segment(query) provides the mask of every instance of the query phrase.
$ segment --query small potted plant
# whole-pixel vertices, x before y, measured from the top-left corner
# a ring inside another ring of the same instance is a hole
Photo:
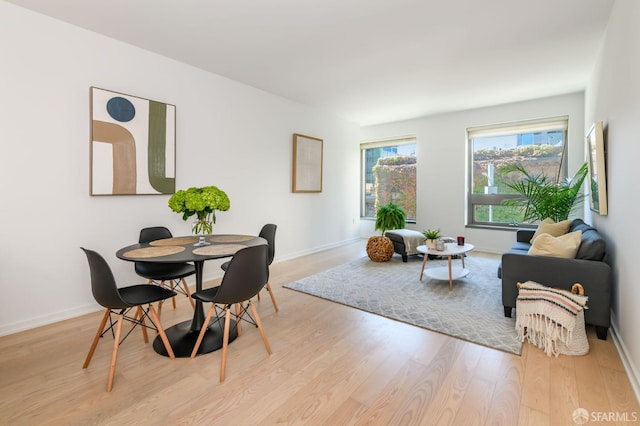
[[[395,204],[390,202],[378,209],[376,216],[375,229],[381,231],[381,235],[370,237],[367,243],[366,251],[370,259],[377,262],[382,262],[390,260],[394,252],[393,242],[389,238],[384,235],[385,231],[396,229],[403,229],[405,225],[406,215],[404,211]]]
[[[441,235],[440,229],[430,230],[432,229],[428,229],[423,231],[423,234],[425,238],[425,242],[426,246],[430,249],[435,249],[437,240],[440,239]]]

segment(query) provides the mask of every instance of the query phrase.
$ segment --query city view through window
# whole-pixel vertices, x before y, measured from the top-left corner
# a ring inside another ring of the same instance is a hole
[[[362,144],[362,217],[374,218],[378,207],[392,201],[405,211],[407,220],[414,221],[416,217],[416,147],[415,138],[410,142],[382,145],[374,145]]]
[[[520,198],[507,184],[523,177],[520,173],[508,171],[508,165],[521,164],[530,174],[542,174],[556,181],[563,178],[562,161],[566,133],[563,129],[551,131],[518,133],[494,136],[479,136],[471,139],[471,170],[470,223],[485,224],[515,225],[522,223],[523,211],[517,207],[501,205],[506,199]]]
[[[531,174],[541,174],[556,181],[566,178],[566,168],[563,163],[568,122],[565,117],[541,121],[517,123],[504,127],[468,129],[469,157],[469,185],[467,223],[491,226],[514,226],[523,224],[523,212],[520,208],[502,204],[509,199],[521,199],[519,195],[507,185],[523,178],[519,172],[513,172],[508,169],[515,164],[521,165]],[[361,147],[362,165],[361,216],[374,219],[379,206],[392,202],[404,210],[408,221],[416,221],[416,183],[417,169],[416,150],[417,144],[414,137],[382,142],[363,143]]]

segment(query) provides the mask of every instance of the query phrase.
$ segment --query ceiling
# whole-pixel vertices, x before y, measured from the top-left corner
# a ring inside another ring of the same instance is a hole
[[[583,90],[593,66],[614,0],[226,0],[8,0],[15,4],[226,77],[283,97],[316,107],[362,125],[376,124],[421,116],[574,92]]]

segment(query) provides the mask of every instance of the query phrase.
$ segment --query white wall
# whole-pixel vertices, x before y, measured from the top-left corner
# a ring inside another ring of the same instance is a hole
[[[640,395],[640,334],[637,329],[640,322],[640,287],[635,262],[638,255],[634,248],[640,236],[637,217],[640,206],[637,187],[638,163],[640,156],[640,147],[638,140],[640,132],[640,28],[637,23],[640,18],[640,3],[635,0],[616,0],[609,22],[607,31],[600,54],[586,93],[585,131],[595,120],[603,120],[605,127],[605,142],[607,154],[606,170],[608,183],[608,216],[601,216],[588,211],[593,224],[606,235],[608,252],[611,257],[614,279],[613,321],[617,340],[628,368],[633,374],[632,380],[637,395]]]
[[[569,116],[568,144],[569,174],[573,175],[584,161],[584,98],[582,93],[566,95],[432,116],[381,125],[365,127],[361,129],[363,140],[375,139],[410,134],[417,135],[417,159],[418,165],[417,188],[417,223],[406,227],[420,231],[429,228],[440,228],[444,235],[450,236],[465,235],[468,242],[474,244],[477,249],[490,252],[502,253],[512,245],[515,239],[514,230],[489,230],[469,227],[465,228],[467,171],[466,129],[470,127],[516,121],[565,115]],[[362,220],[361,235],[368,236],[375,234],[372,221]]]
[[[0,335],[40,325],[98,309],[90,293],[88,267],[80,246],[95,249],[104,255],[123,284],[137,281],[132,264],[115,258],[116,249],[136,242],[141,227],[165,224],[176,235],[190,233],[189,225],[167,207],[168,196],[115,196],[93,197],[89,195],[89,87],[95,86],[177,105],[177,187],[216,185],[227,192],[231,200],[231,211],[219,213],[215,233],[257,233],[264,222],[278,223],[276,261],[305,254],[358,238],[359,127],[321,112],[134,47],[0,1],[0,108],[2,200],[0,204],[0,278],[3,290],[0,306]],[[291,194],[292,133],[301,133],[324,139],[324,175],[322,194]],[[205,265],[205,279],[221,275],[217,263],[213,260]]]

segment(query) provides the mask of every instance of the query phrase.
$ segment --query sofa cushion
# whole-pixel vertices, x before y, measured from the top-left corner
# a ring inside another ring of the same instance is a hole
[[[559,222],[554,222],[551,218],[547,218],[542,221],[537,228],[533,236],[530,241],[531,244],[533,244],[534,240],[540,235],[544,233],[550,234],[552,236],[557,237],[565,234],[569,231],[572,220],[566,220]]]
[[[577,259],[591,260],[600,261],[604,260],[605,256],[606,243],[604,237],[593,227],[585,223],[580,219],[575,219],[571,224],[570,231],[575,231],[579,230],[582,231],[582,242],[576,255]]]
[[[582,231],[576,231],[557,237],[555,237],[547,233],[544,233],[535,238],[531,247],[529,250],[529,254],[554,257],[567,258],[574,259],[581,243]]]
[[[568,233],[569,232],[571,232],[579,230],[583,232],[583,233],[588,230],[594,230],[596,229],[587,224],[581,219],[575,219],[571,222]]]
[[[511,249],[511,250],[528,252],[531,246],[531,244],[522,242],[518,242],[514,243]]]
[[[594,228],[586,231],[583,231],[582,242],[576,255],[577,259],[593,260],[598,261],[603,261],[605,254],[605,248],[606,244],[604,239]]]

